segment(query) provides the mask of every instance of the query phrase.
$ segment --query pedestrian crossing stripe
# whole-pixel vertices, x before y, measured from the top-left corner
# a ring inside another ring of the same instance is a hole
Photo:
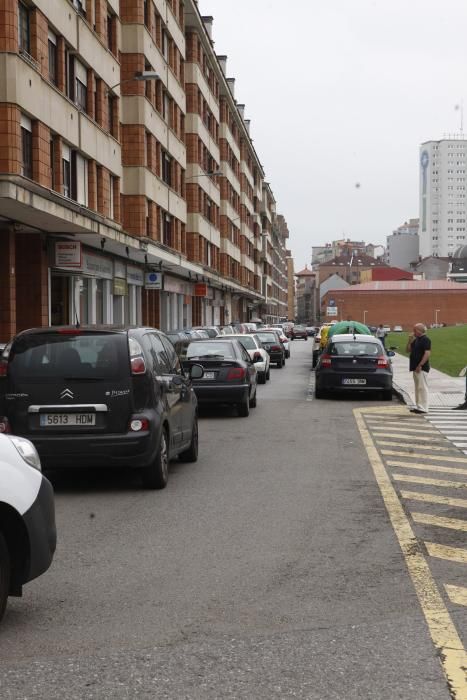
[[[428,437],[424,435],[405,434],[395,433],[389,433],[382,429],[372,430],[372,433],[377,437],[393,438],[395,439],[402,440],[419,441],[433,443],[447,443],[448,441],[444,436],[434,437]],[[393,442],[389,443],[393,445]]]
[[[413,520],[419,524],[423,524],[462,531],[467,531],[467,520],[432,515],[425,513],[412,512],[411,515]]]
[[[467,475],[467,469],[464,469],[456,467],[450,467],[438,465],[432,465],[430,464],[405,462],[396,460],[388,460],[386,464],[390,467],[395,467],[436,472],[463,475]]]
[[[412,444],[408,443],[403,443],[397,442],[393,440],[381,440],[377,439],[376,444],[385,446],[389,446],[400,447],[404,449],[412,449]],[[452,451],[452,446],[441,446],[436,444],[422,445],[417,444],[416,447],[418,449],[424,449],[438,451]],[[395,439],[400,439],[398,435]]]
[[[467,482],[463,482],[441,479],[436,479],[428,477],[413,475],[393,474],[393,480],[400,482],[421,484],[445,488],[458,489],[467,489]]]
[[[409,491],[401,490],[401,497],[407,500],[412,500],[435,504],[446,505],[454,507],[467,508],[467,499],[455,498],[449,496],[427,493],[423,493],[415,491]]]
[[[452,602],[459,605],[467,606],[467,588],[459,586],[449,584],[445,584],[445,589],[448,596],[451,601]]]
[[[385,449],[380,451],[384,455],[392,456],[409,457],[416,459],[420,458],[422,459],[435,460],[439,460],[453,462],[457,462],[467,464],[467,460],[465,456],[461,457],[444,456],[436,455],[431,455],[420,453],[408,453],[395,450],[387,450]]]
[[[467,550],[462,548],[448,546],[430,542],[424,542],[429,556],[459,563],[467,563]]]

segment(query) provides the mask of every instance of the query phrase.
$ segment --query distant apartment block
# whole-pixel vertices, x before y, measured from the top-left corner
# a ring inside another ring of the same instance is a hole
[[[398,227],[387,239],[386,253],[385,260],[388,265],[404,269],[409,271],[411,263],[416,262],[419,257],[419,238],[418,234],[419,228],[419,218],[414,218]]]

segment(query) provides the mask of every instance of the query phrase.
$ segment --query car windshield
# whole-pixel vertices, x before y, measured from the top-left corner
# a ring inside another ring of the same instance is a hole
[[[212,358],[219,359],[235,359],[235,352],[232,344],[230,343],[220,341],[204,342],[198,341],[189,345],[186,351],[186,358],[189,359],[199,358],[206,359]]]
[[[122,333],[109,334],[91,333],[83,333],[72,335],[44,333],[20,336],[13,344],[9,359],[9,374],[14,381],[22,382],[26,380],[39,381],[46,381],[50,379],[75,379],[94,380],[116,378],[129,371],[129,359],[127,337]]]
[[[377,356],[382,354],[382,348],[377,343],[367,342],[359,342],[352,341],[348,342],[338,342],[331,344],[329,352],[332,355],[344,356],[346,355],[355,356],[359,355],[372,356]]]

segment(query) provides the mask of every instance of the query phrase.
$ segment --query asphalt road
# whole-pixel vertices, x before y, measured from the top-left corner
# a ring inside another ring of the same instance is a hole
[[[272,369],[270,383],[259,387],[257,408],[245,419],[226,409],[203,414],[200,424],[200,458],[197,464],[173,463],[166,491],[145,493],[132,473],[54,475],[59,541],[55,561],[48,573],[26,587],[23,599],[12,599],[1,630],[0,697],[6,699],[170,698],[175,699],[254,698],[449,700],[450,694],[417,598],[358,431],[352,409],[361,405],[382,406],[377,400],[310,400],[311,342],[294,341],[291,358],[283,370]]]

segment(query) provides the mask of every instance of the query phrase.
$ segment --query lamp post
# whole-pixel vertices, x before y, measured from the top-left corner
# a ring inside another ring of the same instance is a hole
[[[216,171],[205,171],[205,172],[190,176],[189,178],[186,178],[185,182],[190,182],[190,181],[200,177],[208,177],[219,176],[223,175],[223,172],[219,170],[214,170]]]
[[[144,81],[155,80],[160,79],[160,75],[156,72],[152,71],[141,71],[143,72],[136,73],[133,77],[122,80],[107,89],[107,94],[114,90],[115,88],[124,83],[134,81],[132,80],[140,81]]]
[[[436,309],[435,312],[435,325],[437,328],[438,324],[438,314],[440,311],[440,309]]]

